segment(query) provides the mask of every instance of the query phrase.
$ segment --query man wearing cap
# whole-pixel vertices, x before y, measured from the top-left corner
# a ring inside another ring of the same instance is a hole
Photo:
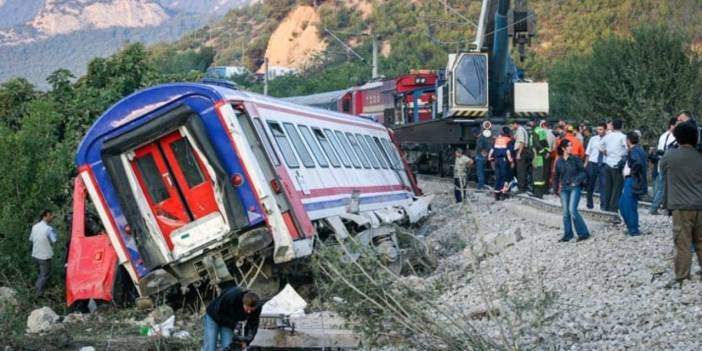
[[[491,129],[492,125],[489,121],[483,122],[483,129],[476,142],[476,148],[475,159],[478,182],[477,190],[480,191],[484,190],[485,180],[485,166],[486,160],[493,143]]]

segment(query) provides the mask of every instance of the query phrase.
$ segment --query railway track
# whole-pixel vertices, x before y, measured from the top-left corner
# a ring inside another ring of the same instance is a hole
[[[522,204],[536,209],[557,215],[562,215],[562,210],[560,205],[549,202],[549,201],[533,197],[525,194],[510,195]],[[595,221],[608,224],[617,224],[621,222],[621,219],[618,213],[606,212],[598,210],[582,209],[578,209],[582,216],[589,220]],[[429,175],[417,175],[418,180],[438,182],[452,184],[452,180],[453,179]],[[469,190],[475,190],[471,186]]]

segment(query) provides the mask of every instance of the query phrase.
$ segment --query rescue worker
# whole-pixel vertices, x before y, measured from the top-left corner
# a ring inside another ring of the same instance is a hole
[[[56,231],[50,225],[55,217],[51,210],[45,209],[40,213],[40,221],[33,225],[29,239],[32,243],[32,257],[37,266],[38,274],[35,286],[35,296],[39,298],[43,297],[47,284],[50,278],[53,253],[52,245],[56,243],[58,238]]]
[[[503,198],[501,190],[507,180],[509,164],[513,162],[512,154],[509,149],[509,145],[511,141],[510,132],[510,127],[504,126],[499,137],[496,139],[494,144],[488,155],[488,159],[495,162],[495,196],[496,200],[500,200]]]
[[[226,290],[219,296],[208,304],[204,318],[203,351],[213,351],[218,350],[217,345],[218,338],[221,345],[221,349],[227,349],[232,350],[239,349],[243,350],[246,349],[257,333],[262,306],[259,297],[256,293],[237,287],[233,287]],[[239,338],[237,345],[231,345],[234,338],[234,331],[239,323],[246,321],[244,329],[244,341]]]
[[[566,132],[564,138],[570,141],[572,146],[572,155],[578,157],[582,160],[586,159],[585,158],[585,150],[583,144],[580,139],[576,134],[574,127],[571,125],[566,126]]]
[[[545,192],[548,167],[546,161],[548,158],[550,151],[548,144],[547,134],[546,130],[542,127],[543,123],[541,123],[533,129],[530,138],[530,143],[533,152],[532,171],[532,175],[534,191],[533,192],[535,197],[542,198]]]
[[[454,176],[454,186],[455,184],[454,192],[456,203],[461,203],[465,197],[466,193],[467,186],[467,182],[468,168],[472,166],[474,162],[473,160],[464,154],[463,149],[457,148],[455,151]]]

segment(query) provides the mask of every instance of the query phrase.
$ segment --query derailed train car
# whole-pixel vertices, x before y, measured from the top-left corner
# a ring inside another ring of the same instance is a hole
[[[344,240],[353,235],[373,247],[385,264],[396,268],[401,265],[398,242],[389,225],[400,222],[415,222],[427,213],[431,197],[423,197],[389,130],[381,124],[329,111],[293,104],[211,83],[181,83],[156,86],[130,95],[113,106],[100,117],[86,134],[77,152],[78,176],[75,180],[72,229],[66,278],[67,304],[89,299],[111,301],[115,296],[117,272],[122,271],[141,296],[150,296],[178,288],[182,290],[202,282],[218,283],[232,281],[250,286],[254,281],[269,282],[277,289],[276,280],[313,252],[316,240]]]

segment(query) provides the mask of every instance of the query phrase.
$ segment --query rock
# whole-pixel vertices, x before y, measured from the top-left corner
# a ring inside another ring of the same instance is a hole
[[[79,351],[95,351],[95,348],[92,346],[84,346],[79,349]]]
[[[87,318],[87,316],[81,313],[71,313],[67,315],[63,318],[63,323],[68,323],[68,324],[84,322]]]
[[[484,242],[485,252],[489,254],[494,255],[498,254],[508,247],[513,245],[517,243],[517,238],[514,233],[505,232],[501,233],[491,233],[484,236],[481,240]]]
[[[14,289],[7,287],[0,287],[0,311],[6,307],[16,307],[18,304],[16,297],[17,293]]]
[[[27,333],[39,333],[50,330],[54,325],[58,323],[59,317],[51,308],[47,307],[43,307],[32,311],[27,320]]]
[[[150,318],[157,323],[160,323],[164,321],[171,316],[175,314],[173,310],[170,306],[166,305],[160,305],[153,311],[149,314],[147,318]]]
[[[495,300],[487,304],[484,304],[473,307],[468,310],[468,315],[470,319],[476,320],[480,320],[485,318],[489,318],[503,314],[503,309],[502,305],[499,300]]]

